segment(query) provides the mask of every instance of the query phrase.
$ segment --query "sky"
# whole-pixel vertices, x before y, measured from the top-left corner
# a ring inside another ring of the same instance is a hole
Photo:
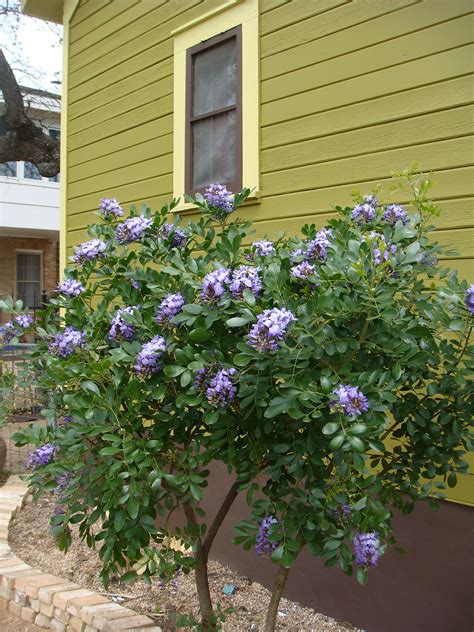
[[[60,94],[62,84],[54,83],[61,80],[62,56],[62,47],[61,43],[62,27],[23,15],[18,18],[10,16],[1,16],[0,37],[0,45],[14,71],[18,83],[31,87],[39,88]],[[0,8],[4,7],[7,0],[0,0]]]

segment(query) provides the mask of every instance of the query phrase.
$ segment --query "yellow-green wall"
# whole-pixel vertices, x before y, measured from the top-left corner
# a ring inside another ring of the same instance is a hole
[[[390,173],[417,161],[421,169],[436,171],[435,198],[446,210],[437,222],[437,240],[458,250],[459,255],[450,261],[467,279],[473,280],[474,207],[473,80],[473,6],[471,0],[260,0],[260,148],[261,199],[244,211],[255,220],[258,236],[294,229],[308,221],[326,222],[333,204],[349,204],[352,189],[369,190],[377,183],[389,184]],[[86,238],[85,229],[102,196],[115,196],[124,204],[145,201],[156,207],[172,197],[173,30],[222,4],[224,0],[112,0],[80,0],[69,26],[67,109],[68,142],[66,200],[67,249]],[[466,492],[456,499],[468,500],[467,483]]]

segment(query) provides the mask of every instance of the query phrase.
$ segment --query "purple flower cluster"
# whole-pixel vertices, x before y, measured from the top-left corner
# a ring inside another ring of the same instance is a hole
[[[9,321],[1,328],[1,332],[0,336],[5,344],[9,342],[14,338],[23,335],[25,332],[34,322],[33,317],[27,314],[20,314],[13,319],[14,320]]]
[[[63,294],[69,297],[73,297],[78,296],[85,291],[84,286],[78,281],[71,278],[67,278],[63,283],[58,285],[57,290],[58,292]]]
[[[376,215],[376,207],[370,204],[366,203],[362,203],[355,206],[351,214],[352,217],[357,223],[362,224],[367,223],[375,219]]]
[[[132,316],[137,308],[136,306],[126,306],[118,309],[115,314],[112,320],[109,332],[109,338],[117,342],[123,340],[133,340],[135,333],[135,326],[131,323],[126,321],[123,317],[124,314],[128,314]]]
[[[469,312],[474,316],[474,284],[471,284],[469,288],[466,291],[465,300],[465,304]]]
[[[115,198],[102,198],[100,201],[99,209],[103,216],[106,217],[113,216],[118,217],[123,216],[123,209]]]
[[[131,243],[142,239],[145,235],[146,231],[152,224],[152,220],[142,215],[129,218],[117,226],[116,231],[116,239],[121,244]]]
[[[290,277],[297,279],[306,279],[307,277],[316,273],[316,269],[314,265],[311,264],[304,260],[302,263],[292,266],[290,272]]]
[[[386,205],[383,215],[384,220],[388,222],[389,224],[394,225],[397,221],[401,221],[405,226],[409,221],[409,217],[406,211],[403,206],[394,204]]]
[[[170,246],[176,248],[181,248],[185,246],[187,241],[187,237],[184,231],[180,229],[176,226],[168,223],[163,225],[160,231],[164,238],[170,241]]]
[[[210,366],[206,366],[198,370],[194,382],[194,387],[197,391],[201,391],[208,387],[210,380],[213,372]]]
[[[377,208],[379,201],[374,194],[367,194],[363,196],[363,203],[369,204],[370,205],[375,208]]]
[[[227,190],[225,186],[217,183],[208,186],[204,193],[204,197],[209,207],[222,211],[225,213],[231,213],[233,210],[233,194]]]
[[[242,298],[244,289],[250,289],[256,298],[259,295],[262,288],[262,284],[260,276],[260,269],[245,265],[241,265],[233,272],[230,284],[230,290],[234,298]]]
[[[330,407],[341,412],[346,415],[352,417],[358,416],[367,411],[369,407],[369,404],[367,398],[360,390],[357,386],[353,386],[341,384],[340,386],[334,389],[332,393],[336,398],[330,402]]]
[[[37,448],[29,454],[28,458],[26,462],[26,467],[30,469],[35,469],[40,466],[46,465],[53,461],[56,453],[58,449],[53,443],[47,443]]]
[[[167,294],[161,303],[155,316],[157,323],[162,324],[169,324],[172,318],[178,314],[182,310],[185,300],[182,294],[178,292],[174,294]]]
[[[72,476],[70,472],[66,472],[59,477],[56,481],[57,486],[55,487],[53,491],[56,496],[61,497],[64,493],[70,481]]]
[[[248,340],[248,344],[259,351],[266,351],[275,350],[279,347],[279,343],[286,337],[286,329],[290,322],[297,320],[290,310],[284,309],[274,308],[266,310],[258,316],[257,323],[253,325],[249,333]]]
[[[375,567],[380,555],[379,551],[380,541],[377,532],[360,533],[360,532],[353,537],[353,544],[356,564],[360,566],[368,566]]]
[[[220,268],[209,273],[204,277],[200,297],[201,302],[206,303],[216,303],[224,294],[230,282],[230,270],[226,268]]]
[[[162,336],[157,335],[150,341],[142,346],[142,348],[137,357],[134,367],[136,373],[140,375],[147,376],[157,372],[161,369],[160,358],[166,350],[166,341]]]
[[[75,248],[75,253],[72,258],[73,261],[78,264],[82,264],[87,261],[91,261],[102,255],[105,251],[108,245],[103,241],[99,239],[93,239],[76,247]]]
[[[86,334],[77,330],[69,325],[63,332],[58,332],[48,346],[49,352],[53,355],[65,358],[78,349],[85,346],[86,342]]]
[[[292,252],[291,257],[292,262],[298,257],[304,257],[304,260],[313,260],[317,259],[322,260],[326,259],[327,255],[327,248],[330,244],[330,240],[333,236],[333,233],[331,229],[327,229],[324,227],[319,231],[317,232],[315,238],[308,242],[305,249],[299,248]]]
[[[237,389],[231,380],[231,378],[237,374],[237,370],[234,367],[229,369],[220,369],[211,380],[206,391],[206,398],[209,403],[225,408],[234,401]]]
[[[375,265],[379,265],[383,262],[388,261],[390,254],[396,254],[397,247],[394,243],[388,246],[384,235],[375,231],[371,231],[367,236],[362,238],[362,241],[367,241],[372,248],[373,260]]]
[[[268,240],[262,240],[258,241],[252,242],[252,246],[255,250],[255,254],[258,256],[265,256],[269,254],[275,250],[272,242]]]
[[[258,555],[263,556],[271,555],[271,553],[278,547],[278,542],[269,540],[272,525],[277,524],[278,520],[272,516],[266,516],[261,523],[256,538],[256,550]]]

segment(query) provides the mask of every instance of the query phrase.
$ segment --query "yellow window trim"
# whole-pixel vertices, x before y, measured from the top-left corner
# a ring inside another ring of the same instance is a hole
[[[185,187],[185,129],[186,77],[186,53],[187,49],[218,34],[240,25],[242,26],[242,154],[243,157],[242,176],[242,185],[253,190],[252,197],[258,198],[259,194],[259,73],[258,0],[229,0],[217,8],[174,30],[174,80],[173,161],[173,196],[183,198]],[[192,211],[195,207],[190,204],[183,203],[176,207],[175,212]]]

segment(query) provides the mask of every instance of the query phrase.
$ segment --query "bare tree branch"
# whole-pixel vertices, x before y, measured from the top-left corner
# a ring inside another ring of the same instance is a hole
[[[51,177],[57,174],[60,168],[60,149],[59,140],[49,136],[26,115],[23,100],[20,88],[2,50],[0,50],[0,90],[3,94],[5,105],[5,114],[0,117],[0,163],[11,161],[29,161],[36,165],[40,174],[45,177]]]

